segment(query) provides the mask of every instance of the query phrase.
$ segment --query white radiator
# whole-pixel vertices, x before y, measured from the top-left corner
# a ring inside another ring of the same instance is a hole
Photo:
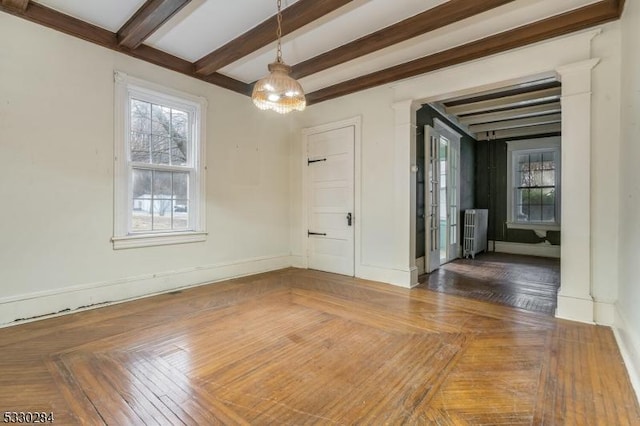
[[[463,257],[467,259],[470,255],[473,259],[477,253],[487,250],[487,238],[488,216],[488,209],[471,209],[465,211],[464,222],[464,234]]]

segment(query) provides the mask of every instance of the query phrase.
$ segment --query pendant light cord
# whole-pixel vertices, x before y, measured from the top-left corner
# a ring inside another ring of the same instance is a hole
[[[278,63],[282,63],[282,57],[281,40],[282,32],[281,25],[282,21],[281,6],[281,0],[277,0],[277,11],[278,9],[277,16],[277,57],[276,59]]]

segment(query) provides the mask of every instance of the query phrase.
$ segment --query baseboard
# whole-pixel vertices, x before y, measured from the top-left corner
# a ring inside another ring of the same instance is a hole
[[[308,259],[306,256],[300,255],[292,255],[290,256],[291,262],[291,266],[296,268],[307,269],[308,267]]]
[[[640,336],[637,334],[640,330],[634,330],[630,328],[629,323],[620,310],[619,305],[615,306],[615,324],[612,328],[628,373],[632,385],[634,389],[639,403],[640,403]]]
[[[552,245],[545,243],[532,244],[497,241],[489,241],[488,246],[490,250],[495,250],[496,252],[514,254],[536,256],[541,257],[560,258],[560,245]]]
[[[595,323],[599,325],[612,326],[615,324],[615,307],[614,303],[608,302],[599,301],[595,300],[594,303],[594,319]]]
[[[416,267],[414,267],[409,270],[403,270],[377,267],[368,265],[360,265],[356,267],[356,277],[369,280],[381,282],[394,285],[405,288],[411,288],[417,285],[418,272]]]
[[[558,298],[556,312],[556,317],[559,318],[586,323],[590,324],[594,324],[594,303],[592,300],[562,295],[563,294],[558,294]]]
[[[23,322],[66,313],[86,308],[102,306],[189,287],[212,283],[228,279],[291,267],[293,262],[289,254],[246,259],[237,261],[132,277],[113,281],[88,284],[9,297],[0,298],[0,327],[18,324]]]

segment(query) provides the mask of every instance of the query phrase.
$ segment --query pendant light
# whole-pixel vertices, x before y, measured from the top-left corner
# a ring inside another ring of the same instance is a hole
[[[253,103],[259,108],[263,110],[270,109],[282,114],[297,110],[301,111],[305,109],[306,102],[303,90],[300,84],[289,75],[291,72],[291,67],[283,62],[282,58],[281,41],[282,32],[281,27],[282,18],[281,11],[281,0],[277,0],[277,52],[276,61],[268,65],[269,75],[255,83],[252,94]]]

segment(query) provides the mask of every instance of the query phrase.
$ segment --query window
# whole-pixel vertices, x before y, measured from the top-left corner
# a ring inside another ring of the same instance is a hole
[[[509,162],[509,192],[508,197],[509,214],[508,227],[515,228],[549,230],[558,230],[560,223],[560,149],[559,138],[544,138],[536,140],[508,142]]]
[[[206,101],[201,98],[171,90],[116,72],[115,203],[115,225],[113,241],[115,249],[203,241],[206,237],[204,223],[204,125],[203,120],[206,110]]]

